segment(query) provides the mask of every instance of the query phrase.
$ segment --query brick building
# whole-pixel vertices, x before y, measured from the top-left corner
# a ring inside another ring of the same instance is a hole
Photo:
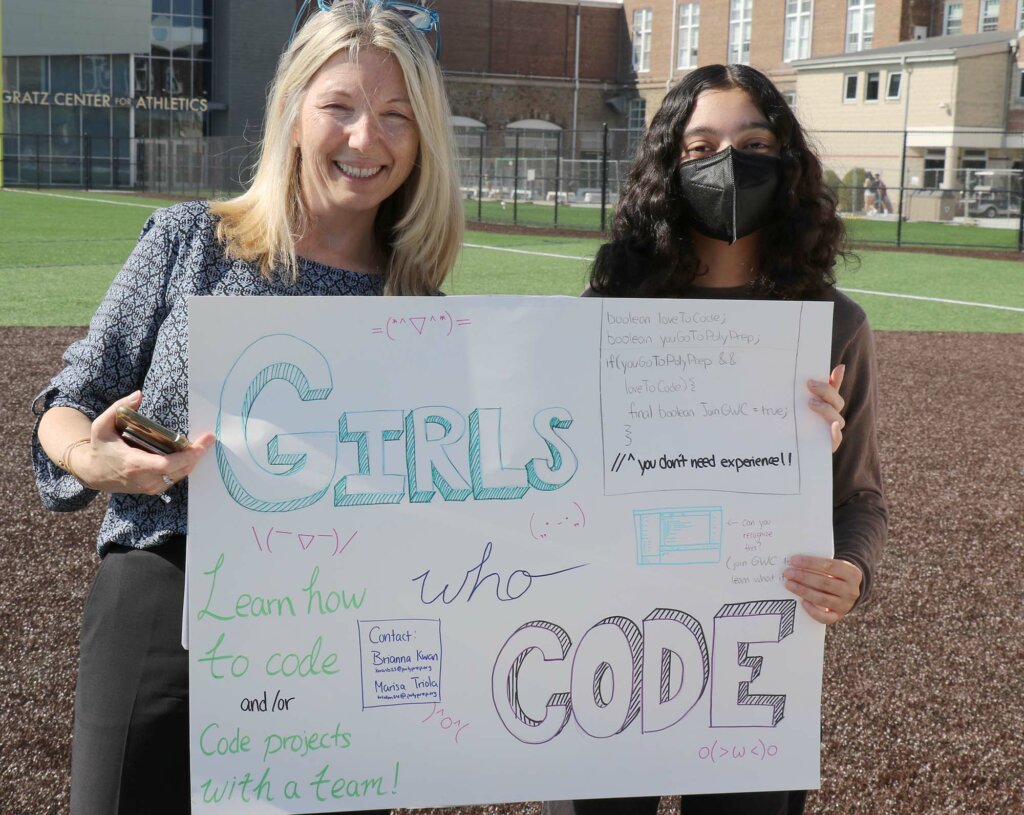
[[[440,12],[444,31],[442,63],[460,145],[465,154],[477,155],[479,131],[503,129],[520,130],[527,145],[551,152],[559,139],[563,154],[598,159],[602,148],[601,127],[625,128],[628,99],[636,93],[626,86],[631,74],[630,40],[620,0],[437,0],[432,5]],[[491,141],[490,150],[503,150]]]
[[[1012,35],[1024,27],[1024,0],[807,0],[624,0],[623,8],[629,30],[637,90],[645,102],[648,120],[669,86],[689,69],[705,64],[743,62],[765,71],[792,100],[796,100],[796,61],[895,46],[902,42],[932,37],[1000,31]]]
[[[972,75],[972,51],[937,42],[927,53],[955,48],[955,95],[947,101],[956,115],[935,125],[963,129],[979,88],[988,97],[998,85],[1001,100],[984,128],[1024,131],[1024,80],[1016,61],[1016,31],[1024,26],[1024,0],[738,0],[429,0],[440,13],[444,44],[441,58],[460,141],[470,156],[479,131],[503,129],[548,153],[555,142],[563,156],[593,162],[601,156],[601,125],[627,130],[611,147],[621,160],[672,84],[693,67],[718,62],[747,62],[767,72],[796,105],[820,126],[838,116],[853,122],[856,111],[838,88],[856,67],[864,89],[871,80],[871,61],[878,56],[892,72],[892,61],[925,59],[914,41],[920,38],[996,37],[983,47],[1000,52],[1000,83]],[[4,176],[7,183],[133,185],[144,145],[151,176],[169,162],[184,140],[254,138],[262,121],[265,91],[300,0],[109,0],[97,5],[70,0],[4,0],[3,85]],[[958,154],[949,154],[944,143],[923,149],[942,152],[942,163],[987,162],[1015,167],[1021,154],[1013,145],[966,144],[958,135]],[[891,124],[895,101],[885,98],[865,120]],[[187,171],[197,160],[185,152],[176,165]],[[913,83],[915,95],[926,92],[923,72]],[[921,158],[934,170],[935,154]],[[511,143],[494,146],[507,155]],[[846,103],[827,113],[836,100]]]
[[[956,206],[934,203],[940,218],[953,212],[1003,216],[1019,205],[1024,161],[1024,65],[1019,32],[1024,28],[1024,0],[660,0],[623,0],[631,44],[635,95],[630,101],[631,121],[649,120],[670,87],[690,69],[707,64],[744,62],[765,71],[795,106],[804,125],[815,134],[826,167],[841,181],[860,180],[866,170],[883,171],[891,188],[936,189],[935,200],[957,200]],[[975,190],[986,189],[997,197],[979,197]],[[917,205],[924,208],[927,195],[921,194]]]

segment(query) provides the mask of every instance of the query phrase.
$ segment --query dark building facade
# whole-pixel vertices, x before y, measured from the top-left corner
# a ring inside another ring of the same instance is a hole
[[[243,135],[248,125],[257,126],[262,118],[265,90],[293,18],[294,5],[273,0],[95,0],[86,4],[71,0],[3,0],[3,182],[45,186],[133,187],[148,164],[175,157],[147,154],[147,143],[179,144],[212,136]]]

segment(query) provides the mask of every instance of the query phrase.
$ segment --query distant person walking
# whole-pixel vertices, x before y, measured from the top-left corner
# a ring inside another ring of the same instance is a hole
[[[886,185],[883,180],[880,172],[875,174],[876,188],[876,205],[877,209],[880,214],[891,214],[893,210],[890,198],[889,198]]]
[[[876,178],[870,171],[866,171],[863,184],[864,190],[864,211],[869,216],[875,212],[878,186]]]

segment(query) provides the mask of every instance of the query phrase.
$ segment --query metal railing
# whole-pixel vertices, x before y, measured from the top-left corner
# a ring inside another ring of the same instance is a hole
[[[1024,148],[998,150],[1017,159],[1017,166],[990,168],[969,153],[959,153],[962,161],[948,173],[944,155],[937,161],[936,150],[919,145],[947,143],[951,134],[895,131],[818,131],[809,134],[821,157],[827,184],[834,192],[854,243],[905,246],[927,246],[1024,251]],[[468,221],[605,232],[641,135],[638,131],[604,129],[600,131],[517,131],[469,130],[460,132],[460,171]],[[957,133],[959,137],[981,134],[985,140],[1006,143],[1024,138],[1020,133]],[[883,178],[881,188],[865,182],[869,174]]]
[[[1024,143],[1023,134],[956,131],[954,138],[994,145],[986,150],[956,152],[959,163],[947,163],[945,149],[926,146],[949,143],[951,132],[832,130],[808,133],[820,154],[827,183],[836,195],[853,242],[860,244],[951,247],[1024,252],[1024,149],[1010,145]],[[460,179],[468,222],[605,233],[641,135],[640,131],[604,128],[594,131],[456,129]],[[124,190],[177,197],[215,197],[239,193],[256,153],[254,142],[218,137],[182,139],[130,139],[12,133],[3,135],[4,183],[10,186],[59,187]],[[871,178],[881,176],[883,187],[872,186]]]
[[[220,137],[148,139],[82,136],[72,137],[44,134],[4,133],[3,138],[3,179],[6,186],[34,187],[38,189],[50,187],[121,190],[174,196],[203,198],[234,194],[242,189],[241,177],[253,149],[253,144]]]

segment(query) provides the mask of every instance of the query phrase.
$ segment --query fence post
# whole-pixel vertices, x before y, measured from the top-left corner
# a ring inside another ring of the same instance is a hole
[[[486,140],[486,129],[481,129],[480,136],[478,171],[477,211],[477,221],[482,223],[482,208],[483,186],[484,164],[484,155]]]
[[[92,189],[92,137],[87,135],[82,137],[83,157],[85,190]]]
[[[601,215],[600,219],[601,225],[601,232],[604,233],[606,228],[606,214],[608,171],[608,127],[607,122],[603,123],[602,138],[601,181]]]
[[[1022,193],[1020,201],[1020,207],[1017,237],[1017,252],[1024,252],[1024,188],[1022,188]]]
[[[517,226],[518,189],[519,167],[520,135],[522,130],[516,129],[515,134],[514,162],[513,171],[513,224]]]
[[[555,181],[554,190],[555,194],[554,199],[554,211],[553,226],[558,227],[558,214],[560,187],[560,178],[561,166],[560,162],[561,156],[562,131],[558,131],[556,138],[556,160]]]
[[[905,177],[908,134],[906,127],[904,127],[903,134],[901,155],[900,176],[899,198],[896,241],[896,246],[900,248],[902,239],[902,228],[904,216],[904,203],[906,179]]]

